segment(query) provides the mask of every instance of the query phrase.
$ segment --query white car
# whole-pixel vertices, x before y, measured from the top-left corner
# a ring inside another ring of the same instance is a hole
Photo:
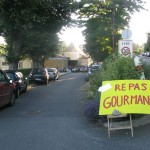
[[[55,80],[53,81],[58,80],[59,76],[59,74],[57,68],[47,68],[49,76],[49,80]]]

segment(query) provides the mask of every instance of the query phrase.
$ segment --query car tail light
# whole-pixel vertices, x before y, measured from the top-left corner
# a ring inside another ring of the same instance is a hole
[[[44,77],[47,77],[46,71],[44,74]]]

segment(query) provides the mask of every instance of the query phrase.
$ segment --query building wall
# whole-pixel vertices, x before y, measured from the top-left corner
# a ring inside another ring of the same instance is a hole
[[[19,62],[18,67],[19,69],[26,68],[32,68],[33,67],[32,64],[32,60],[28,59],[20,61]]]
[[[79,59],[79,64],[81,65],[88,66],[88,59]]]
[[[52,67],[57,68],[67,68],[68,66],[68,60],[58,59],[48,59],[50,60],[46,60],[44,63],[44,67],[49,68],[51,67],[54,68]]]
[[[87,57],[88,58],[80,58],[79,61],[79,65],[89,66],[89,65],[93,63],[92,59]]]
[[[68,57],[72,60],[78,60],[80,56],[79,52],[64,52],[64,56],[67,57]]]
[[[19,61],[18,65],[18,69],[27,68],[32,68],[32,61],[28,59],[20,61]],[[5,58],[6,57],[0,56],[0,69],[7,70],[9,69],[9,65],[6,63]]]
[[[58,68],[56,67],[61,68],[67,68],[68,66],[68,59],[61,59],[54,58],[46,60],[45,59],[44,66],[44,67],[48,67],[47,68],[51,67]],[[32,60],[28,59],[20,61],[19,61],[18,65],[18,69],[27,68],[32,68],[33,66]],[[7,70],[9,69],[9,66],[6,62],[4,57],[0,56],[0,69]]]
[[[0,57],[0,69],[7,70],[9,69],[9,67],[5,60],[5,57],[1,56]]]

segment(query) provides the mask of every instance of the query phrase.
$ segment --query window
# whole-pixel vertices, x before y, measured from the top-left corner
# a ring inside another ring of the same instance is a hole
[[[8,66],[8,63],[6,62],[2,62],[2,66]]]
[[[23,68],[23,62],[19,62],[18,64],[18,68]]]

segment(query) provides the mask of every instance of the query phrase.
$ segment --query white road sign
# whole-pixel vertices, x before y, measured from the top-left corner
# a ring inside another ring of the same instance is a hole
[[[123,55],[121,56],[129,57],[133,57],[133,41],[131,40],[119,40],[118,45],[118,50],[119,54]]]
[[[125,39],[130,39],[132,36],[132,31],[129,29],[124,29],[122,32],[122,37],[125,41]]]

